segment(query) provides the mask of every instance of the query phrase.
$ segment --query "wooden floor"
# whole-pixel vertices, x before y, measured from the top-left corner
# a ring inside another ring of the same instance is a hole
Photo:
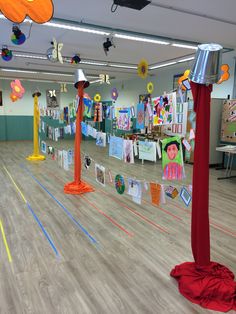
[[[24,158],[32,152],[32,142],[0,142],[0,185],[2,193],[0,200],[0,217],[12,259],[10,263],[2,235],[0,232],[0,314],[29,313],[69,313],[128,314],[134,313],[147,314],[172,314],[213,313],[193,304],[179,294],[176,281],[169,276],[171,269],[180,262],[193,261],[190,244],[190,210],[179,200],[170,201],[160,208],[151,205],[148,193],[144,197],[142,205],[135,204],[128,195],[121,196],[117,194],[113,186],[109,184],[104,188],[96,183],[94,177],[94,165],[87,171],[83,169],[83,179],[94,186],[95,192],[80,196],[64,195],[63,190],[64,183],[71,181],[73,177],[73,169],[67,172],[59,167],[57,163],[49,158],[43,162],[28,162]],[[213,169],[210,174],[211,255],[213,260],[227,266],[236,274],[236,208],[235,204],[236,180],[217,181],[216,177],[224,173]],[[147,162],[143,165],[138,161],[133,165],[127,165],[120,161],[109,157],[106,150],[95,146],[94,142],[83,142],[83,151],[89,154],[95,160],[111,170],[113,174],[122,174],[126,177],[159,181],[161,177],[161,165]],[[186,165],[187,178],[184,184],[189,184],[191,180],[192,166]],[[73,147],[73,142],[67,141],[57,143],[57,147],[65,148]]]

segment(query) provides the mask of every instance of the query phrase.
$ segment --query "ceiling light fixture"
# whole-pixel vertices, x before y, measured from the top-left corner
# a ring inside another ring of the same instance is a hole
[[[97,79],[99,80],[90,81],[90,84],[99,83],[103,80]]]
[[[195,57],[187,57],[189,58],[184,58],[176,61],[179,63],[184,62],[185,62],[189,61],[194,60]]]
[[[107,63],[103,62],[97,62],[93,61],[95,62],[91,61],[82,61],[79,63],[87,65],[102,66],[107,66]]]
[[[173,43],[172,46],[174,47],[183,48],[196,50],[199,48],[197,46],[184,44],[178,43]]]
[[[17,54],[14,54],[14,57],[29,58],[36,59],[47,60],[47,57],[46,56],[34,55]]]
[[[69,30],[83,32],[95,34],[97,35],[108,36],[110,33],[96,29],[89,28],[77,26],[66,24],[57,23],[53,22],[49,22],[42,24],[44,26],[48,26],[58,28]]]
[[[137,66],[124,65],[120,64],[108,64],[108,66],[113,67],[122,68],[133,69],[137,69]]]
[[[148,38],[136,36],[133,36],[119,33],[115,33],[114,36],[114,37],[124,39],[135,41],[137,41],[151,43],[163,45],[169,45],[170,43],[166,41],[159,40]]]
[[[150,70],[153,70],[159,68],[165,67],[176,64],[177,62],[178,61],[174,61],[166,63],[162,64],[156,65],[150,67]]]
[[[49,75],[64,76],[73,77],[73,74],[68,74],[60,73],[46,72],[37,72],[40,74]]]
[[[6,72],[12,72],[23,73],[36,74],[39,72],[33,71],[23,70],[9,69],[1,69],[1,71]]]

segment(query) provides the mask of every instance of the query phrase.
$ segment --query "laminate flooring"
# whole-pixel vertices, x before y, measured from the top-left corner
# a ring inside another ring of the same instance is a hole
[[[107,148],[98,148],[93,141],[84,141],[81,150],[92,158],[93,162],[89,170],[83,169],[82,178],[94,187],[96,191],[80,196],[63,194],[64,184],[73,180],[73,167],[68,172],[59,167],[58,163],[49,157],[44,162],[30,162],[25,159],[32,151],[32,142],[0,142],[0,186],[2,191],[0,201],[0,217],[12,259],[11,263],[1,232],[0,234],[0,314],[31,313],[63,313],[134,314],[171,314],[214,313],[189,302],[178,291],[177,283],[169,274],[174,266],[186,261],[193,261],[191,250],[190,229],[191,208],[185,206],[181,199],[167,200],[167,204],[158,207],[151,204],[149,192],[144,193],[142,205],[135,204],[127,194],[119,195],[112,184],[107,181],[106,188],[95,182],[94,171],[94,161],[111,170],[113,175],[118,174],[139,179],[161,182],[161,163],[145,162],[143,166],[140,161],[135,158],[135,164],[129,165],[108,156]],[[225,173],[211,169],[210,176],[211,259],[229,267],[236,275],[236,208],[235,204],[236,180],[217,181],[217,177]],[[61,149],[73,148],[73,141],[63,141],[51,144]],[[183,184],[191,184],[192,165],[185,165],[187,177]]]

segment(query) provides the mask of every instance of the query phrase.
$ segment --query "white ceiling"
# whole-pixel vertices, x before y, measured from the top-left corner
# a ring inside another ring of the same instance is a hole
[[[236,48],[236,24],[235,20],[236,4],[235,0],[222,1],[218,0],[164,0],[160,1],[154,0],[141,11],[118,7],[115,13],[111,13],[112,0],[69,0],[65,1],[54,0],[54,17],[70,21],[88,23],[116,29],[137,32],[200,43],[205,42],[216,42],[228,48]],[[0,20],[1,33],[0,44],[6,45],[14,51],[28,53],[45,54],[53,37],[64,44],[63,55],[72,56],[76,53],[80,53],[81,58],[112,62],[127,63],[137,65],[141,58],[146,58],[150,64],[162,62],[172,59],[193,54],[194,50],[173,47],[154,44],[144,43],[115,38],[114,42],[117,48],[111,48],[109,54],[105,56],[102,45],[107,36],[96,35],[54,28],[33,24],[31,36],[23,46],[14,46],[10,40],[12,23],[5,20]],[[75,67],[69,64],[52,63],[46,60],[34,60],[19,58],[15,58],[10,62],[5,62],[0,59],[0,67],[47,71],[73,74]],[[108,68],[80,65],[88,75],[97,75],[101,73],[106,73],[118,79],[126,79],[136,75],[136,70]],[[30,26],[22,23],[21,30],[27,34]],[[56,78],[41,74],[39,78],[54,79]],[[0,71],[0,75],[10,76],[13,74]],[[63,81],[68,79],[73,81],[73,77],[57,78]]]

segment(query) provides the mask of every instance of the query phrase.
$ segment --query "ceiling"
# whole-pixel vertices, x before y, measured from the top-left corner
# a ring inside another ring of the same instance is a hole
[[[176,40],[183,40],[191,43],[216,42],[228,48],[236,48],[236,24],[235,20],[236,4],[235,0],[222,1],[218,0],[164,0],[160,1],[152,0],[150,5],[139,11],[126,8],[118,7],[115,13],[111,13],[112,0],[69,0],[65,1],[54,0],[54,17],[56,22],[70,23],[74,22],[85,25],[90,24],[98,26],[102,29],[107,28],[106,32],[111,33],[111,36],[117,33],[117,29],[129,32],[141,33],[151,38],[160,37],[168,37],[167,41],[172,43]],[[142,57],[146,59],[150,65],[169,62],[169,60],[188,57],[195,54],[195,50],[151,43],[141,42],[113,37],[115,48],[111,47],[106,57],[102,45],[107,36],[69,30],[33,24],[29,39],[21,46],[16,46],[11,43],[12,23],[0,18],[1,35],[0,44],[7,45],[16,54],[20,55],[24,54],[42,56],[46,57],[46,52],[53,37],[64,44],[62,52],[63,56],[71,57],[78,52],[82,60],[94,60],[110,64],[114,63],[127,64],[136,67]],[[12,61],[6,63],[0,58],[0,69],[18,69],[30,71],[37,71],[41,73],[19,73],[0,71],[0,77],[33,77],[39,79],[62,81],[73,81],[73,75],[75,66],[68,63],[61,64],[39,59],[14,57]],[[126,79],[136,76],[137,69],[116,68],[107,66],[99,66],[80,64],[79,67],[83,69],[90,80],[96,77],[101,73],[109,74],[113,79]],[[30,23],[22,23],[21,29],[27,36],[30,29]],[[43,74],[53,72],[69,74],[66,76]]]

